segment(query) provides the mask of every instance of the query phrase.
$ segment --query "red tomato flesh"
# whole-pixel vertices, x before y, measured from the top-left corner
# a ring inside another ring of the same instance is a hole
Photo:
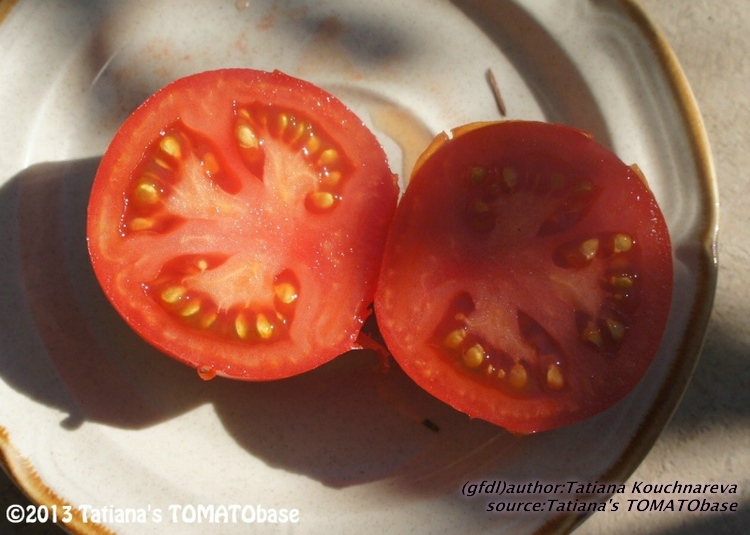
[[[314,368],[354,347],[373,295],[387,229],[396,205],[398,187],[383,150],[369,129],[336,98],[314,85],[282,74],[243,69],[229,69],[202,73],[175,81],[148,99],[122,125],[102,159],[90,197],[87,234],[92,264],[104,291],[118,312],[145,340],[209,378],[217,375],[249,380],[269,380],[294,375]]]
[[[584,133],[564,126],[533,122],[471,123],[438,137],[418,161],[390,228],[375,300],[375,311],[385,343],[401,367],[422,388],[464,413],[520,433],[548,430],[585,419],[612,406],[635,387],[657,353],[670,309],[673,273],[670,239],[664,219],[642,176]]]

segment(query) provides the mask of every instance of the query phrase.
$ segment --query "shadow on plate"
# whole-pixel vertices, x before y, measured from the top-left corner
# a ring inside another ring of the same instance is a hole
[[[395,365],[386,371],[375,353],[357,350],[302,376],[266,383],[248,383],[217,378],[205,383],[195,371],[158,352],[135,334],[113,309],[99,287],[89,261],[85,240],[88,194],[100,159],[92,159],[34,165],[12,178],[0,190],[0,226],[6,239],[1,252],[4,269],[0,275],[4,306],[0,312],[0,338],[4,347],[0,359],[0,376],[12,388],[35,401],[60,410],[69,415],[60,423],[72,432],[85,421],[126,429],[147,428],[210,402],[231,437],[252,454],[271,466],[306,475],[335,488],[407,473],[409,464],[433,465],[435,472],[444,471],[447,458],[459,467],[467,444],[480,444],[508,434],[484,422],[471,421],[420,390]]]
[[[456,492],[467,479],[486,476],[501,467],[505,477],[523,481],[530,477],[565,478],[581,468],[575,463],[559,463],[557,457],[548,455],[549,444],[565,444],[565,452],[554,446],[561,457],[579,459],[587,448],[597,450],[611,441],[619,447],[622,441],[617,419],[606,416],[586,422],[583,430],[575,427],[520,439],[482,421],[472,421],[422,391],[394,364],[386,372],[376,354],[357,350],[303,375],[269,383],[248,383],[217,378],[205,383],[194,370],[165,356],[138,337],[116,313],[102,293],[90,265],[85,241],[86,206],[99,159],[91,159],[34,165],[12,178],[0,190],[0,224],[7,241],[0,252],[5,268],[0,275],[5,306],[0,313],[0,338],[4,347],[0,359],[0,375],[9,386],[33,400],[69,414],[60,424],[74,432],[84,420],[118,428],[143,429],[176,417],[204,404],[212,405],[228,434],[252,455],[272,467],[305,475],[335,489],[394,477],[403,493]],[[587,437],[596,431],[600,443],[590,445]],[[588,463],[595,474],[603,460]],[[521,459],[538,459],[533,466]]]
[[[595,98],[576,65],[550,33],[521,6],[511,0],[452,0],[452,4],[474,22],[505,54],[525,81],[542,111],[545,121],[564,124],[590,132],[601,143],[609,147],[613,146],[608,127]]]

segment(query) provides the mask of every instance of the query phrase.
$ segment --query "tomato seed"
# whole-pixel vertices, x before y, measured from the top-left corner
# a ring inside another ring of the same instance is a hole
[[[580,251],[583,255],[586,260],[590,260],[594,258],[598,250],[599,244],[599,240],[595,238],[586,240],[582,243],[580,247]]]
[[[193,316],[199,312],[201,307],[201,301],[196,299],[197,300],[192,300],[185,305],[180,312],[180,315],[187,318]]]
[[[546,379],[546,385],[550,388],[556,390],[561,389],[564,385],[564,381],[562,373],[558,365],[552,364],[547,368]]]
[[[205,171],[210,175],[214,175],[218,173],[220,169],[218,162],[214,154],[208,151],[203,157],[203,159],[201,163]]]
[[[321,180],[322,184],[329,187],[333,187],[339,184],[341,180],[342,176],[341,172],[337,171],[326,171],[321,174]]]
[[[170,135],[165,135],[160,141],[159,146],[163,152],[174,158],[179,158],[181,155],[181,151],[179,143],[176,138]]]
[[[319,137],[313,134],[308,139],[305,145],[305,151],[308,156],[314,155],[320,150],[322,143]]]
[[[234,325],[235,331],[237,335],[241,339],[246,339],[248,335],[248,329],[247,320],[244,315],[244,314],[240,313],[236,316]]]
[[[277,136],[281,136],[293,121],[293,119],[289,114],[285,113],[281,113],[276,116],[274,125],[275,129],[272,133]]]
[[[236,127],[235,134],[236,138],[242,148],[258,148],[259,144],[258,137],[251,127],[247,124],[241,123]]]
[[[515,363],[511,368],[508,376],[508,380],[510,385],[515,388],[520,389],[526,386],[527,382],[528,376],[527,372],[524,366],[520,363]]]
[[[591,343],[600,348],[602,348],[604,343],[601,331],[597,325],[593,322],[589,321],[584,328],[581,334],[583,340]]]
[[[133,218],[127,228],[132,231],[140,231],[152,229],[155,223],[153,219],[149,218]]]
[[[329,192],[321,191],[311,193],[308,197],[313,206],[318,209],[323,210],[327,210],[333,207],[335,201],[335,197]]]
[[[613,244],[614,252],[617,253],[627,252],[632,248],[633,242],[632,238],[628,235],[624,234],[616,234],[613,239]]]
[[[621,275],[619,276],[613,276],[608,280],[609,284],[615,288],[622,289],[627,289],[631,288],[635,284],[631,276],[625,275]]]
[[[610,334],[614,340],[618,342],[622,340],[624,337],[626,329],[625,325],[620,322],[615,320],[607,319],[606,324]]]
[[[170,286],[163,290],[161,294],[161,297],[163,301],[169,304],[174,304],[183,298],[187,294],[186,289],[182,286]]]
[[[316,164],[322,167],[327,167],[338,162],[339,158],[338,152],[334,149],[325,149],[320,155]]]
[[[199,319],[198,323],[201,328],[207,329],[213,326],[218,316],[216,312],[212,311],[206,314],[205,314]]]
[[[470,176],[470,180],[472,184],[477,184],[482,182],[486,178],[487,174],[487,168],[479,166],[471,167]]]
[[[502,170],[503,180],[507,187],[512,191],[516,186],[518,182],[518,172],[514,168],[506,167]]]
[[[298,296],[297,294],[297,290],[294,285],[288,282],[282,282],[274,285],[274,292],[278,300],[285,304],[290,304],[296,300]]]
[[[443,342],[445,347],[452,349],[457,349],[466,338],[467,334],[467,330],[463,329],[457,329],[449,333],[445,338]]]
[[[483,347],[479,344],[475,344],[463,353],[462,360],[465,366],[472,369],[480,367],[485,360],[487,355]]]
[[[154,183],[147,179],[138,183],[134,191],[134,199],[142,204],[151,205],[157,204],[160,198],[160,193],[158,188]]]
[[[264,340],[268,340],[272,337],[274,329],[273,325],[263,313],[259,313],[256,318],[256,331],[260,338]]]

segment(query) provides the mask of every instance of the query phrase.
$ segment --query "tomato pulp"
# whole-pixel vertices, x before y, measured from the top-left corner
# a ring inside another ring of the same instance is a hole
[[[654,197],[637,168],[629,167],[583,132],[562,126],[535,122],[513,121],[465,125],[438,137],[420,158],[390,228],[375,298],[375,311],[386,345],[405,372],[424,389],[460,411],[520,433],[552,429],[590,417],[612,406],[636,386],[658,350],[670,309],[673,276],[671,247],[667,226]]]
[[[387,229],[395,208],[399,188],[382,149],[373,134],[344,104],[320,88],[278,72],[228,69],[197,74],[175,81],[148,99],[121,126],[103,157],[93,185],[88,210],[87,237],[92,266],[107,297],[132,328],[154,346],[198,370],[205,379],[217,375],[249,380],[269,380],[294,375],[316,367],[353,347],[373,296]]]

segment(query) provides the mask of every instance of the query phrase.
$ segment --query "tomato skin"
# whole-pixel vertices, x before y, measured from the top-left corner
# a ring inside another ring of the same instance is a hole
[[[468,124],[438,137],[419,159],[390,228],[375,298],[375,311],[384,341],[401,368],[423,389],[462,412],[521,434],[553,429],[586,419],[611,407],[631,391],[646,372],[659,347],[670,310],[672,286],[672,254],[667,226],[655,199],[637,169],[629,167],[585,133],[564,126],[526,121]]]
[[[400,192],[383,150],[370,130],[341,102],[319,87],[285,74],[244,69],[226,69],[196,74],[173,82],[147,99],[121,126],[103,157],[92,188],[88,210],[87,237],[91,261],[104,293],[126,322],[146,341],[209,378],[216,375],[245,380],[269,380],[291,376],[312,369],[355,347],[357,337],[371,304],[385,237]]]

